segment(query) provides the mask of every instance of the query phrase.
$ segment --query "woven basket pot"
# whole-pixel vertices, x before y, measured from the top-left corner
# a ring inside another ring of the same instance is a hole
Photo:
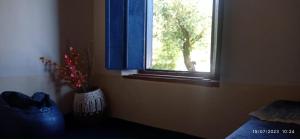
[[[103,115],[106,105],[103,92],[102,93],[101,89],[97,88],[98,89],[94,89],[91,91],[83,93],[75,93],[74,99],[73,110],[75,115],[78,116],[88,116],[99,115]]]

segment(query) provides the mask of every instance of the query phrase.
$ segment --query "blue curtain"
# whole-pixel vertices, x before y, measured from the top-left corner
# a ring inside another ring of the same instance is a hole
[[[146,0],[106,0],[106,51],[105,49],[106,67],[108,69],[120,70],[129,69],[144,69],[145,65],[145,55],[146,33]]]

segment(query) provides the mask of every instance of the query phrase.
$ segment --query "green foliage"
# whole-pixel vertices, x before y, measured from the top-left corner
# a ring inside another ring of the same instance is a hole
[[[162,46],[154,50],[153,69],[174,70],[176,66],[176,62],[181,53],[184,57],[186,67],[189,69],[187,64],[192,63],[190,56],[191,51],[197,46],[201,46],[204,47],[203,42],[203,35],[210,29],[208,17],[201,16],[201,15],[197,9],[197,0],[154,0],[154,13],[153,26],[154,24],[153,33],[154,36],[153,41],[156,41]]]
[[[165,70],[174,70],[176,66],[176,63],[178,55],[180,50],[177,48],[176,47],[174,48],[171,42],[170,43],[166,43],[163,47],[159,48],[158,52],[158,56],[154,59],[155,62],[152,68],[154,69]]]

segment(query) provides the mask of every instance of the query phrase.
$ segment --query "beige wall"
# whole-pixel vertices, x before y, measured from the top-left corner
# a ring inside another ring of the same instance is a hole
[[[113,72],[105,70],[104,66],[105,24],[105,7],[104,0],[95,0],[95,51],[96,53],[95,84],[99,85],[104,91],[110,104],[112,116],[153,126],[187,133],[193,135],[209,138],[223,138],[241,125],[248,117],[248,113],[256,109],[260,106],[267,104],[277,99],[300,100],[300,66],[299,62],[300,56],[299,38],[300,30],[300,16],[298,9],[300,2],[293,0],[275,0],[271,1],[267,0],[225,0],[224,40],[223,41],[221,87],[217,88],[211,88],[191,85],[155,82],[127,79],[122,78],[117,71]]]
[[[83,50],[81,54],[85,54],[85,49],[93,46],[94,42],[93,43],[94,36],[93,32],[94,24],[93,20],[94,18],[93,4],[93,0],[58,0],[59,10],[60,40],[60,50],[63,52],[67,51],[65,46],[67,42],[71,42],[71,46],[76,48],[80,50]],[[73,99],[74,94],[69,92],[67,93],[58,93],[60,94],[60,98],[58,102],[65,113],[69,113],[72,111]],[[82,56],[83,59],[86,56]]]
[[[94,16],[93,9],[93,0],[59,0],[59,9],[60,29],[60,33],[62,46],[65,45],[66,41],[71,41],[72,46],[80,49],[83,48],[91,47],[93,44],[93,24],[94,24],[93,20]]]

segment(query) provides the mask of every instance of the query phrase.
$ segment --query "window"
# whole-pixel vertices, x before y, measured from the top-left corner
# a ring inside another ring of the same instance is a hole
[[[150,33],[146,40],[149,41],[150,47],[147,57],[150,60],[147,60],[148,69],[160,70],[177,71],[206,72],[210,72],[211,35],[212,22],[213,0],[153,0],[152,3],[148,4],[148,24],[152,21],[152,25],[147,26]]]
[[[153,80],[182,82],[206,84],[215,86],[218,82],[219,76],[219,66],[221,34],[222,8],[221,0],[106,0],[106,68],[112,70],[139,70],[136,74],[127,77],[131,78],[135,78]]]

